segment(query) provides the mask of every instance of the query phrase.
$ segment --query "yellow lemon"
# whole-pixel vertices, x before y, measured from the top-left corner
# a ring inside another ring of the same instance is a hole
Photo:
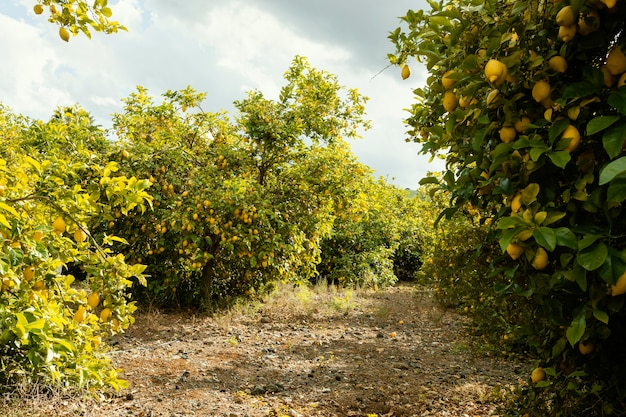
[[[74,233],[74,237],[75,241],[80,243],[84,242],[87,238],[87,234],[81,229],[77,229]]]
[[[29,281],[33,279],[35,274],[35,267],[33,266],[29,266],[25,268],[23,272],[23,278],[27,281]]]
[[[578,25],[574,24],[573,25],[565,26],[561,26],[559,27],[558,36],[560,40],[566,43],[571,41],[575,36],[577,32],[577,26]]]
[[[405,64],[402,68],[401,73],[402,79],[405,80],[410,77],[411,73],[410,67],[409,66]]]
[[[521,193],[517,193],[513,198],[511,204],[511,209],[513,213],[517,213],[521,207],[522,206],[521,201]]]
[[[43,280],[39,280],[33,285],[33,289],[36,291],[40,291],[44,289],[45,289],[45,283]]]
[[[524,252],[524,247],[516,243],[511,243],[507,246],[506,251],[513,260],[517,260]]]
[[[443,105],[444,109],[448,112],[452,112],[456,109],[458,104],[458,100],[455,94],[451,91],[446,91],[444,94],[443,101]]]
[[[105,322],[109,320],[112,314],[110,308],[104,308],[100,313],[100,320],[103,322]]]
[[[508,72],[506,65],[500,61],[495,59],[490,59],[485,66],[484,72],[486,77],[489,82],[499,85],[505,80]]]
[[[567,62],[562,56],[558,55],[556,55],[551,58],[548,63],[549,67],[553,70],[557,72],[562,73],[566,72],[568,67]]]
[[[537,367],[532,371],[531,375],[531,379],[533,383],[536,383],[541,381],[545,379],[546,374],[542,367]]]
[[[54,230],[57,234],[61,234],[65,231],[66,227],[66,224],[63,218],[59,216],[54,221],[52,225],[52,226]]]
[[[623,52],[619,45],[612,48],[607,58],[606,62],[606,66],[609,73],[613,75],[619,75],[626,72],[626,57]]]
[[[560,9],[556,16],[556,21],[557,25],[562,26],[570,26],[575,24],[577,20],[572,6],[568,5]]]
[[[569,125],[565,130],[562,135],[562,139],[570,139],[569,143],[564,149],[564,151],[569,152],[573,152],[579,146],[580,140],[580,134],[577,128],[573,125]]]
[[[625,73],[621,75],[618,81],[617,86],[618,88],[621,87],[626,84],[626,71]]]
[[[612,9],[614,7],[615,7],[617,0],[599,0],[607,6],[607,8]]]
[[[532,95],[533,99],[537,102],[541,102],[545,100],[549,97],[551,92],[550,84],[546,80],[541,80],[534,85],[532,89]]]
[[[63,41],[68,42],[69,42],[70,36],[70,34],[68,30],[64,27],[60,27],[59,31],[59,35]]]
[[[90,294],[87,300],[87,304],[93,309],[94,309],[99,305],[100,301],[100,295],[96,292],[94,292]]]
[[[531,263],[532,267],[537,270],[542,270],[544,269],[548,266],[549,262],[548,254],[547,254],[546,250],[541,247],[539,247],[536,252],[534,257]]]
[[[455,72],[452,70],[450,70],[445,73],[444,74],[442,78],[442,84],[445,89],[449,89],[455,84],[456,80],[452,78],[448,77]]]
[[[514,127],[510,126],[505,126],[500,129],[499,134],[501,141],[505,143],[510,143],[514,141],[517,133]]]
[[[592,342],[586,341],[580,341],[578,345],[579,350],[582,355],[587,355],[593,352],[594,348],[594,344]]]
[[[528,126],[531,122],[530,118],[527,116],[522,116],[521,118],[514,123],[515,130],[520,133],[522,133],[526,131],[528,127]]]
[[[618,80],[618,76],[611,74],[607,66],[608,65],[602,65],[600,68],[601,71],[603,76],[603,82],[606,88],[607,87],[611,87],[615,85]]]
[[[74,315],[74,320],[79,323],[83,322],[87,317],[87,312],[84,306],[81,305],[76,311]]]
[[[38,4],[33,7],[33,9],[34,13],[38,15],[42,14],[44,11],[44,9],[42,5],[40,4]]]
[[[43,239],[44,235],[42,231],[35,231],[33,235],[33,240],[37,241],[35,242],[39,242]]]
[[[615,296],[620,295],[626,293],[626,270],[619,278],[615,285],[612,285],[610,291],[610,295]]]

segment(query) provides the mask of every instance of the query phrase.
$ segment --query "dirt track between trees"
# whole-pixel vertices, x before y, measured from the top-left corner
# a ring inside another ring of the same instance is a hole
[[[209,318],[190,314],[141,314],[128,332],[114,341],[112,357],[116,365],[124,369],[123,376],[131,386],[117,397],[100,404],[67,401],[64,409],[55,408],[56,415],[164,417],[211,416],[239,417],[282,416],[488,416],[495,412],[527,367],[477,351],[465,330],[465,318],[434,303],[430,292],[411,285],[401,285],[379,292],[336,293],[332,291],[281,290],[282,294],[257,308],[246,308]]]

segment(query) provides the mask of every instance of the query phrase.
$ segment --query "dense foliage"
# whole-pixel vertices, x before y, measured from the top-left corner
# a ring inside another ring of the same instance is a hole
[[[447,217],[470,202],[493,221],[495,239],[512,260],[493,260],[492,269],[506,280],[497,288],[513,300],[527,300],[526,308],[532,312],[519,330],[545,370],[534,373],[520,408],[520,414],[541,415],[568,415],[584,408],[586,415],[624,414],[624,361],[619,353],[626,347],[624,327],[626,280],[625,223],[623,210],[626,158],[622,155],[626,133],[626,89],[622,88],[626,63],[622,48],[624,42],[623,27],[626,10],[621,1],[526,1],[520,2],[456,0],[430,3],[431,11],[409,11],[403,20],[407,27],[398,29],[389,36],[398,49],[390,58],[392,62],[406,67],[413,56],[425,64],[430,74],[426,87],[414,90],[418,99],[407,122],[413,139],[422,144],[424,153],[446,153],[447,170],[440,181],[432,177],[424,182],[436,182],[449,193],[451,206],[443,212]]]

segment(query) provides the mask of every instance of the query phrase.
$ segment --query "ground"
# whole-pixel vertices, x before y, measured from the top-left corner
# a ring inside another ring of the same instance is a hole
[[[466,319],[454,311],[443,308],[435,302],[430,291],[419,286],[403,284],[379,292],[359,291],[336,292],[331,286],[314,290],[283,288],[264,304],[242,307],[210,317],[188,313],[167,314],[155,312],[140,314],[130,330],[113,341],[112,357],[116,365],[124,369],[123,377],[129,381],[131,387],[110,399],[98,403],[73,399],[24,401],[39,411],[29,413],[24,404],[21,416],[75,416],[98,417],[110,416],[161,417],[214,416],[222,417],[335,416],[393,417],[414,416],[486,416],[496,414],[515,385],[526,377],[530,366],[499,358],[480,348],[467,333]]]

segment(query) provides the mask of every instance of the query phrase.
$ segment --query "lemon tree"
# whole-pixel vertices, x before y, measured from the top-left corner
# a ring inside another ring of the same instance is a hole
[[[0,378],[5,389],[42,383],[57,388],[81,387],[98,388],[111,387],[118,389],[125,385],[107,357],[107,340],[110,335],[121,332],[132,323],[132,314],[136,307],[127,297],[127,288],[136,280],[143,281],[143,265],[128,265],[121,253],[112,251],[111,244],[120,238],[110,235],[95,237],[89,225],[115,207],[125,213],[146,210],[152,200],[146,191],[148,181],[116,175],[117,165],[106,160],[107,141],[102,130],[94,126],[88,113],[77,107],[58,109],[49,121],[31,120],[13,113],[3,106],[0,110],[0,134],[2,138],[0,153],[0,274],[2,281],[0,296],[0,359],[3,371]],[[71,264],[81,265],[86,277],[80,284],[65,268]]]
[[[450,206],[442,212],[448,218],[469,202],[492,218],[492,236],[498,241],[502,255],[493,261],[493,270],[507,280],[497,290],[513,299],[532,301],[524,307],[533,312],[517,328],[526,346],[539,356],[547,377],[528,389],[521,410],[539,415],[565,415],[577,407],[598,415],[624,412],[622,377],[626,363],[618,353],[624,349],[623,326],[625,310],[619,282],[626,269],[623,207],[626,159],[623,155],[626,113],[624,82],[626,66],[622,25],[626,9],[621,1],[572,1],[477,2],[465,1],[429,2],[430,10],[407,11],[402,27],[389,34],[397,52],[390,54],[390,61],[403,67],[424,64],[430,75],[425,86],[414,89],[418,100],[412,107],[407,121],[412,139],[422,144],[422,152],[445,156],[447,167],[441,178],[429,177],[423,183],[437,183],[449,194]],[[594,351],[583,354],[578,346],[593,343]]]
[[[81,0],[39,0],[33,7],[33,14],[47,16],[49,22],[59,25],[59,36],[63,41],[68,42],[72,36],[82,33],[89,38],[91,38],[91,30],[109,34],[116,33],[120,30],[125,30],[127,29],[116,21],[110,20],[112,16],[112,10],[108,5],[108,0],[96,0],[92,2]]]
[[[235,103],[240,113],[233,122],[225,114],[204,112],[201,107],[204,95],[189,89],[164,93],[162,102],[157,104],[143,87],[125,100],[125,112],[114,116],[114,127],[119,138],[117,153],[121,169],[129,175],[149,177],[154,195],[154,210],[146,215],[119,216],[114,213],[100,222],[99,230],[128,237],[130,260],[148,265],[148,293],[144,295],[158,302],[207,306],[239,296],[253,295],[278,279],[304,281],[316,273],[321,239],[330,232],[334,218],[332,210],[334,198],[345,181],[343,166],[349,163],[335,156],[347,154],[344,138],[356,137],[359,128],[368,126],[363,118],[365,98],[356,91],[341,87],[333,75],[311,68],[305,58],[296,57],[285,75],[286,84],[275,101],[256,91],[250,92],[246,98]]]

